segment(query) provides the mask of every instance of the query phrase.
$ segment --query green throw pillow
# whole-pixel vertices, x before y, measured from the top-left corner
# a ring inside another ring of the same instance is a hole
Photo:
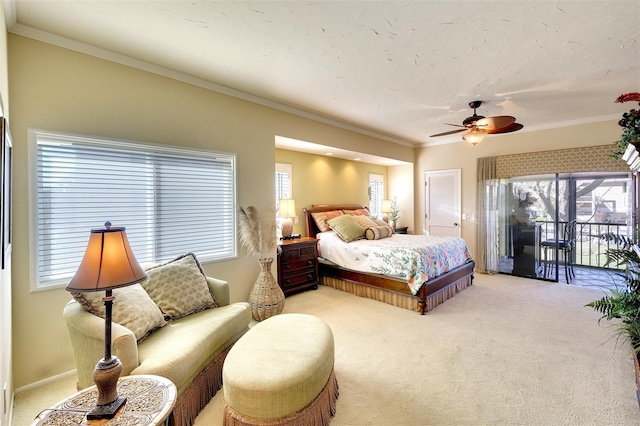
[[[364,238],[365,229],[350,215],[342,215],[326,221],[330,228],[342,239],[347,242],[349,242]]]

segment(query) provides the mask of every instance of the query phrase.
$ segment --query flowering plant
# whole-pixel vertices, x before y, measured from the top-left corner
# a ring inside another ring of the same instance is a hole
[[[623,127],[621,138],[616,144],[615,150],[610,154],[614,158],[621,158],[630,142],[640,141],[640,110],[632,109],[630,111],[624,113],[618,123],[619,126]],[[615,101],[615,103],[621,103],[631,101],[640,102],[640,93],[635,92],[620,95]]]

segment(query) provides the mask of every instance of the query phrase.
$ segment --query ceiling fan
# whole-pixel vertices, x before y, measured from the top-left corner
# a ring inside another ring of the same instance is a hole
[[[462,125],[446,123],[445,124],[462,128],[432,135],[429,137],[435,137],[448,135],[466,131],[467,133],[462,138],[474,145],[478,143],[488,134],[493,134],[513,132],[522,129],[523,125],[515,122],[517,118],[510,116],[502,116],[486,117],[477,115],[476,110],[482,103],[480,100],[469,102],[469,107],[473,109],[473,115],[465,119],[462,123]]]

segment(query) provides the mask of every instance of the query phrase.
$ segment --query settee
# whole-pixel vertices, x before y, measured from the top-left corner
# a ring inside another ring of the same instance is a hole
[[[147,269],[148,279],[142,283],[113,290],[112,354],[119,358],[123,366],[122,375],[151,374],[166,377],[176,385],[178,398],[170,421],[177,425],[191,425],[200,411],[222,386],[222,366],[227,353],[236,341],[247,331],[252,317],[249,304],[244,302],[230,303],[228,282],[206,276],[193,254],[189,253],[165,264]],[[104,357],[104,310],[102,298],[105,294],[101,293],[71,293],[75,297],[65,306],[63,314],[69,332],[76,364],[79,390],[93,385],[92,373],[98,360]]]

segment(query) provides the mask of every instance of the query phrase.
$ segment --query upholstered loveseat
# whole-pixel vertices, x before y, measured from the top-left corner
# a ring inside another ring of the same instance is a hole
[[[178,396],[172,417],[173,424],[189,425],[222,385],[222,366],[229,349],[248,329],[251,318],[250,306],[243,302],[230,304],[228,282],[206,276],[195,257],[190,253],[165,264],[147,269],[148,279],[140,284],[114,290],[112,337],[112,353],[119,358],[123,365],[122,375],[153,374],[168,378],[177,386]],[[71,340],[78,373],[78,390],[93,385],[92,372],[98,360],[104,357],[104,320],[103,293],[75,293],[73,299],[64,307],[64,316]]]

